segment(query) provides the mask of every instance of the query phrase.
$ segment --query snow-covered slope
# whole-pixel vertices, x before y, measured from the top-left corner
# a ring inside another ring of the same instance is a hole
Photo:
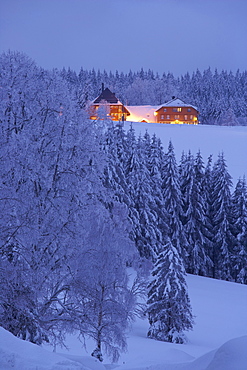
[[[73,370],[87,370],[87,368],[81,364],[72,361],[50,352],[38,346],[28,342],[26,342],[15,337],[10,333],[6,331],[0,327],[0,370],[8,370],[12,369],[21,370]]]
[[[147,320],[137,320],[128,335],[128,352],[121,355],[118,365],[112,365],[106,360],[105,365],[90,357],[90,353],[93,348],[93,344],[89,343],[86,351],[74,335],[68,338],[69,351],[60,350],[64,357],[52,353],[52,349],[47,350],[16,338],[11,334],[0,328],[0,370],[75,370],[97,370],[117,368],[119,370],[142,370],[146,369],[153,370],[171,370],[175,369],[188,370],[202,370],[206,369],[217,370],[246,370],[247,358],[247,286],[203,277],[188,275],[187,280],[195,321],[194,330],[188,334],[189,344],[179,345],[155,341],[146,337],[148,326]]]
[[[235,184],[239,177],[247,176],[247,126],[217,126],[195,125],[177,125],[146,123],[132,123],[138,137],[140,133],[144,134],[146,130],[152,135],[155,133],[162,141],[164,149],[167,152],[168,143],[170,139],[173,144],[178,162],[180,159],[183,151],[187,152],[191,150],[192,154],[196,154],[200,150],[205,163],[209,155],[213,153],[213,160],[216,160],[219,153],[224,152],[230,174],[233,178]],[[124,126],[126,130],[130,127],[131,122],[125,122]]]
[[[155,341],[146,337],[148,326],[147,320],[137,320],[128,335],[128,352],[121,355],[119,363],[115,367],[119,370],[176,370],[247,370],[247,286],[196,276],[188,275],[187,280],[191,302],[195,319],[195,325],[193,331],[188,333],[189,343],[185,345],[178,345]],[[233,127],[170,125],[133,123],[137,136],[140,132],[144,133],[148,129],[151,135],[154,133],[161,138],[165,151],[171,138],[179,161],[182,151],[190,150],[195,154],[200,148],[204,161],[212,152],[215,160],[220,151],[224,151],[229,170],[235,183],[239,176],[247,175],[247,127]],[[105,365],[98,363],[90,355],[94,345],[89,342],[86,351],[75,336],[70,336],[67,341],[70,351],[60,350],[62,357],[52,352],[52,348],[46,350],[27,342],[22,341],[0,328],[0,370],[70,370],[74,369],[91,370],[114,369],[115,365],[110,365],[106,359]],[[129,128],[129,123],[125,122],[125,128]]]
[[[178,363],[188,363],[205,354],[217,349],[233,338],[241,337],[247,335],[247,286],[198,276],[188,275],[187,280],[188,288],[194,315],[195,315],[195,323],[193,331],[187,333],[189,341],[187,345],[182,345],[170,344],[149,339],[146,336],[148,328],[148,322],[139,320],[134,324],[132,332],[129,339],[129,350],[128,354],[122,355],[122,362],[126,362],[117,370],[132,369],[136,368],[144,370],[147,366],[162,365],[159,367],[152,367],[149,369],[174,369],[167,365]],[[209,363],[214,354],[210,354],[201,360]],[[193,369],[205,369],[206,367],[196,367]],[[190,369],[190,367],[185,367],[185,369]]]

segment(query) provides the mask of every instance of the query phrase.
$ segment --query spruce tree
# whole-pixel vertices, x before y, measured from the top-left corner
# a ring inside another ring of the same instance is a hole
[[[212,154],[208,158],[204,176],[202,180],[202,192],[204,200],[205,212],[205,225],[207,232],[207,237],[208,241],[206,247],[207,251],[207,255],[210,259],[210,265],[208,268],[207,276],[211,277],[215,276],[215,262],[216,258],[214,254],[215,254],[215,248],[213,248],[213,227],[212,198]]]
[[[196,165],[193,157],[190,152],[187,156],[184,156],[181,166],[181,174],[180,178],[183,206],[183,223],[186,236],[188,243],[187,249],[188,257],[186,260],[186,271],[193,274],[207,275],[208,267],[211,263],[210,257],[207,254],[207,249],[206,247],[209,241],[207,235],[204,198],[202,191],[202,167],[199,168],[201,159],[198,155]]]
[[[231,194],[230,189],[232,185],[232,180],[230,175],[227,170],[226,162],[223,153],[218,156],[218,159],[214,165],[212,173],[212,209],[213,231],[214,263],[216,268],[214,277],[225,280],[233,280],[232,271],[231,254],[236,241],[233,234],[233,226],[231,212]]]
[[[126,154],[127,153],[125,133],[120,122],[117,126],[114,122],[110,121],[111,122],[107,122],[108,127],[105,133],[104,142],[104,150],[107,156],[107,162],[104,171],[104,175],[103,182],[105,187],[111,189],[114,193],[115,199],[122,203],[122,202],[129,206],[129,199],[127,186],[125,174]]]
[[[134,229],[134,233],[133,237],[137,248],[141,257],[154,259],[157,251],[157,243],[159,239],[157,227],[157,217],[152,196],[152,186],[150,176],[147,165],[147,162],[143,145],[142,139],[140,136],[137,142],[133,142],[126,168],[126,178],[128,186],[129,195],[131,200],[130,213],[130,217],[133,223]]]
[[[209,214],[209,197],[208,193],[209,189],[208,190],[207,184],[209,180],[208,175],[210,178],[210,162],[205,169],[204,164],[200,151],[196,155],[194,164],[195,172],[195,177],[196,185],[199,194],[198,197],[201,198],[202,204],[202,218],[200,224],[203,236],[204,241],[203,245],[206,258],[205,269],[205,276],[210,276],[212,269],[213,265],[212,256],[212,225],[210,221]]]
[[[187,285],[185,279],[185,271],[180,257],[176,249],[169,240],[163,251],[160,251],[152,272],[152,278],[148,288],[148,299],[147,301],[148,309],[147,309],[150,326],[148,333],[148,337],[158,340],[176,343],[185,343],[186,339],[184,331],[193,329],[193,319],[191,306],[187,290]]]
[[[162,170],[162,190],[164,201],[164,205],[168,216],[167,220],[168,232],[168,236],[184,262],[186,261],[187,253],[186,251],[187,247],[187,242],[182,223],[181,219],[183,214],[182,205],[182,199],[179,181],[178,167],[176,161],[173,145],[169,141],[168,151],[165,155],[164,160],[164,164]]]
[[[243,179],[239,179],[236,186],[233,196],[233,212],[234,228],[234,232],[236,239],[236,244],[233,251],[232,261],[233,265],[233,272],[232,274],[235,281],[243,284],[247,284],[247,191],[246,182],[245,178]]]
[[[155,134],[154,134],[151,140],[150,146],[150,150],[149,155],[147,160],[148,162],[148,166],[150,174],[152,186],[152,195],[154,203],[155,211],[157,215],[157,228],[160,232],[159,239],[161,244],[159,248],[166,243],[167,239],[168,232],[168,228],[167,224],[168,220],[168,216],[167,212],[165,208],[164,199],[162,191],[162,168],[164,160],[164,154],[160,139],[157,138]]]

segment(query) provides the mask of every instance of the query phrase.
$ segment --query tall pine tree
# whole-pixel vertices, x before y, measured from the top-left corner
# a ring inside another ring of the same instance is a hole
[[[152,279],[148,287],[148,302],[147,300],[148,309],[147,309],[150,326],[148,333],[148,337],[163,341],[178,343],[182,343],[186,342],[184,331],[193,329],[193,319],[191,306],[187,290],[187,285],[185,279],[185,272],[182,261],[176,249],[170,241],[164,246],[164,251],[160,251],[152,272]]]
[[[231,256],[233,248],[235,244],[235,239],[233,233],[233,227],[231,213],[231,194],[230,189],[232,185],[232,180],[230,175],[227,170],[226,162],[223,153],[218,156],[218,159],[214,165],[212,172],[212,208],[213,234],[214,260],[215,270],[214,277],[225,280],[233,281],[232,272]]]
[[[207,245],[209,241],[207,235],[204,198],[202,191],[202,164],[200,164],[200,157],[198,154],[196,163],[190,152],[186,157],[185,155],[181,167],[181,174],[180,178],[183,203],[183,222],[184,228],[188,242],[187,252],[189,257],[186,260],[186,271],[193,274],[207,275],[208,268],[211,264],[210,258],[207,254]]]
[[[184,262],[186,261],[187,253],[186,251],[187,247],[187,242],[182,223],[181,218],[183,213],[182,206],[182,199],[179,181],[178,167],[176,161],[173,145],[169,141],[168,151],[164,158],[164,164],[162,170],[162,191],[164,200],[164,204],[166,211],[168,215],[167,223],[168,229],[168,236],[170,239],[172,244],[177,250],[179,254]]]
[[[233,217],[235,230],[236,241],[236,245],[233,252],[233,270],[232,274],[235,281],[243,284],[247,284],[247,191],[246,182],[245,178],[238,181],[233,195]]]

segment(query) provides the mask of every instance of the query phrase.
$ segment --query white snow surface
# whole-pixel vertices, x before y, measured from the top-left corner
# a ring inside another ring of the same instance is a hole
[[[233,182],[235,185],[239,177],[247,176],[247,126],[214,126],[206,125],[168,124],[131,122],[124,122],[124,126],[127,131],[131,124],[132,124],[136,132],[137,138],[140,133],[143,135],[147,130],[151,136],[154,134],[161,139],[165,152],[167,151],[169,140],[171,140],[175,150],[177,161],[180,161],[181,155],[183,151],[186,153],[191,149],[191,153],[195,155],[200,150],[205,163],[207,159],[212,153],[213,157],[213,162],[217,160],[218,154],[224,152],[225,157],[229,173],[233,178]]]
[[[87,349],[83,348],[76,335],[67,337],[67,344],[70,350],[62,349],[57,349],[58,353],[53,353],[50,347],[42,347],[20,340],[0,327],[0,370],[110,370],[114,369],[121,370],[226,370],[247,370],[247,286],[198,276],[187,275],[188,290],[195,319],[195,324],[193,330],[187,333],[188,343],[181,345],[162,342],[147,338],[148,321],[139,319],[133,324],[128,336],[128,352],[121,355],[118,364],[111,364],[107,358],[102,364],[89,355],[95,347],[91,340],[87,344]],[[179,161],[182,151],[191,150],[194,155],[200,148],[204,161],[212,153],[216,160],[219,152],[224,151],[230,173],[235,183],[240,176],[247,175],[247,127],[193,126],[133,123],[137,136],[140,132],[144,134],[147,129],[151,135],[154,133],[161,138],[165,151],[171,138]],[[125,121],[125,128],[129,127],[129,123]]]
[[[82,364],[80,364],[68,359],[46,350],[38,346],[28,342],[21,340],[17,338],[7,331],[0,327],[0,370],[8,370],[12,369],[21,370],[80,370],[88,370],[88,368]]]
[[[187,280],[188,288],[195,319],[195,323],[193,331],[187,333],[188,343],[181,345],[162,342],[147,338],[148,321],[139,319],[134,323],[128,335],[128,352],[121,355],[118,364],[112,364],[106,359],[102,364],[89,355],[94,347],[94,343],[88,342],[86,350],[78,340],[76,335],[68,337],[67,342],[70,351],[59,349],[60,354],[53,353],[51,348],[46,349],[18,339],[0,327],[0,370],[106,370],[116,369],[121,370],[206,370],[247,370],[247,286],[198,276],[188,275]]]

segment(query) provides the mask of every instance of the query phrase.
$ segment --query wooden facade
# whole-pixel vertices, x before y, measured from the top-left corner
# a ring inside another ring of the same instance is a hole
[[[158,109],[154,112],[155,118],[155,122],[159,123],[172,124],[198,124],[198,117],[199,113],[196,107],[185,103],[181,99],[177,98],[173,98],[172,100],[164,104],[157,108]]]
[[[127,116],[131,114],[129,112],[122,103],[116,98],[115,94],[111,92],[107,87],[105,90],[103,84],[102,86],[102,91],[100,95],[94,100],[90,106],[90,118],[93,119],[99,119],[101,114],[105,115],[110,118],[114,121],[126,121]],[[100,109],[102,111],[99,115],[99,113]]]

